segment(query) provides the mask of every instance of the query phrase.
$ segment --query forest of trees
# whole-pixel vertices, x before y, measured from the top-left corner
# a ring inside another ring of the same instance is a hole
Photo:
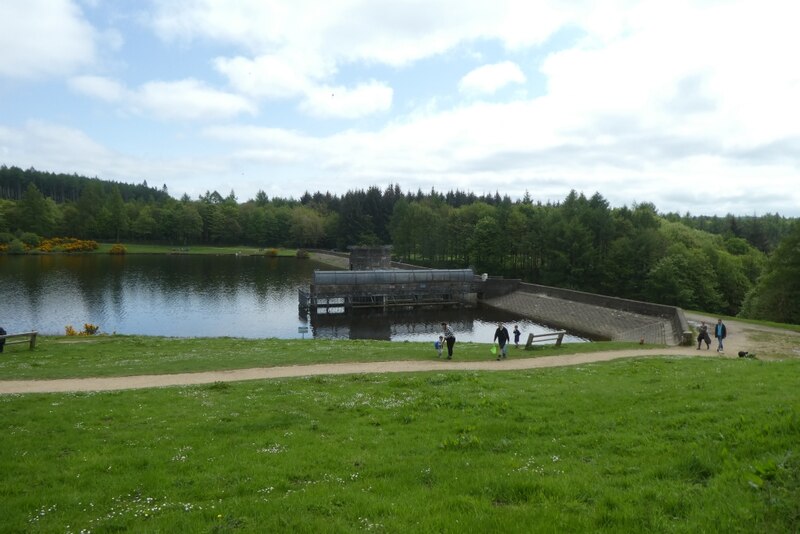
[[[457,191],[403,192],[399,185],[350,191],[341,196],[328,193],[306,193],[299,199],[270,198],[261,190],[253,199],[240,202],[232,191],[225,197],[214,190],[195,199],[170,197],[165,187],[134,186],[71,175],[58,175],[2,166],[0,170],[0,244],[56,236],[123,242],[156,242],[176,245],[215,244],[346,249],[350,245],[391,244],[397,259],[435,267],[472,267],[476,270],[532,282],[733,315],[744,311],[747,316],[800,322],[797,299],[778,307],[772,302],[784,294],[773,286],[800,278],[798,222],[778,215],[710,217],[659,213],[652,203],[612,208],[598,192],[590,197],[573,191],[560,203],[540,203],[527,194],[517,202],[499,195],[483,196]],[[767,314],[778,309],[782,318]]]

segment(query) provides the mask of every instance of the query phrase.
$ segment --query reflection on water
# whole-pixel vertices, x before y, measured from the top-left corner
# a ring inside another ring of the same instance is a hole
[[[514,324],[518,324],[525,338],[529,332],[544,332],[550,329],[495,310],[480,308],[473,310],[448,309],[395,312],[363,312],[350,316],[336,315],[307,317],[298,315],[298,289],[307,288],[315,269],[329,270],[328,266],[307,259],[222,256],[141,255],[118,256],[104,255],[43,255],[39,256],[0,256],[0,323],[8,332],[36,330],[43,334],[63,334],[66,324],[81,330],[85,322],[100,325],[100,332],[183,337],[219,336],[290,339],[304,337],[297,328],[310,325],[315,338],[333,338],[432,341],[438,336],[442,320],[450,323],[460,341],[490,342],[498,321],[505,321],[510,331]]]
[[[511,334],[514,325],[518,326],[522,334],[520,342],[524,343],[529,333],[539,334],[554,331],[551,328],[494,308],[481,307],[474,309],[418,309],[410,311],[371,312],[360,310],[348,315],[336,314],[311,316],[311,325],[315,337],[353,339],[379,339],[401,341],[435,341],[441,333],[441,322],[448,322],[459,341],[491,342],[498,324],[502,322]],[[583,338],[567,335],[565,342],[583,341]]]

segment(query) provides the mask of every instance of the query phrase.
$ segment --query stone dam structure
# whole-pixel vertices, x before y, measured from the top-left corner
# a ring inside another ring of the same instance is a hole
[[[505,310],[540,323],[568,330],[592,339],[637,342],[668,345],[692,344],[692,333],[682,308],[528,283],[517,280],[475,275],[471,269],[445,270],[430,269],[391,261],[389,269],[338,271],[316,271],[310,291],[300,290],[300,307],[315,313],[320,310],[326,314],[331,308],[370,307],[386,309],[397,306],[460,305],[483,305]],[[313,251],[322,262],[329,253],[340,263],[348,254]]]

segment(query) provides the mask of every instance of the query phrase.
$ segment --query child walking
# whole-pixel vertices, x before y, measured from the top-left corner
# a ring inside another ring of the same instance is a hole
[[[434,341],[434,346],[436,350],[438,355],[437,357],[441,358],[442,357],[444,340],[443,336],[439,336],[438,340]]]

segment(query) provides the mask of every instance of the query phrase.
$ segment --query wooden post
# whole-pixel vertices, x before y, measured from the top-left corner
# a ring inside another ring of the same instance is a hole
[[[558,337],[555,346],[559,348],[562,342],[563,338],[565,332],[562,331],[558,333]]]
[[[530,348],[533,342],[534,336],[533,332],[532,334],[531,332],[528,337],[528,339],[525,348],[528,349]]]
[[[37,335],[37,331],[33,331],[30,335],[30,342],[29,347],[32,351],[35,347],[36,339]]]

